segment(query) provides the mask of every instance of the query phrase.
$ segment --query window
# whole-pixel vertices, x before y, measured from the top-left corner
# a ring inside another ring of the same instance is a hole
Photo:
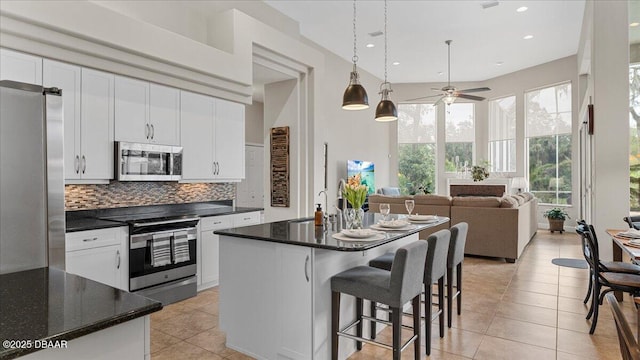
[[[470,103],[454,103],[446,107],[445,126],[445,171],[450,172],[454,172],[461,169],[465,164],[470,167],[473,163],[473,148],[475,137],[474,114],[474,104]]]
[[[570,205],[572,201],[571,180],[571,132],[572,128],[571,89],[570,82],[525,93],[525,100],[526,144],[528,151],[528,174],[531,192],[540,199],[541,203],[552,204],[565,204]]]
[[[432,193],[435,191],[435,178],[436,172],[435,168],[436,150],[436,108],[430,104],[398,104],[398,146],[399,186],[402,194],[413,194],[422,192],[421,187]]]
[[[488,121],[489,129],[489,136],[488,140],[489,150],[489,160],[491,168],[491,172],[516,172],[516,112],[515,110],[516,96],[511,96],[503,98],[489,101],[489,117]]]
[[[630,65],[629,69],[630,101],[629,106],[630,146],[630,211],[640,211],[640,121],[640,63]]]

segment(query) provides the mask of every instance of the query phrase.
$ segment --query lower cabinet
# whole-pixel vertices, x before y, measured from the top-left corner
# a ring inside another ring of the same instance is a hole
[[[113,228],[76,232],[66,234],[66,271],[117,288],[128,291],[128,254],[127,249],[128,227]]]
[[[198,254],[197,265],[198,290],[201,290],[219,285],[219,235],[214,234],[215,231],[225,229],[252,225],[260,223],[260,211],[252,212],[228,215],[205,217],[200,220],[200,234],[197,247]]]

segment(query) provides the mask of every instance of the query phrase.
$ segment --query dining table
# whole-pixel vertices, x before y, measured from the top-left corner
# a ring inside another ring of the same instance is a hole
[[[629,229],[607,229],[606,232],[610,235],[612,239],[613,261],[623,261],[623,253],[627,255],[632,261],[636,260],[640,261],[640,247],[636,247],[629,244],[630,238],[620,236],[616,235],[621,232],[627,231]],[[615,296],[618,301],[623,301],[623,291],[615,291]]]

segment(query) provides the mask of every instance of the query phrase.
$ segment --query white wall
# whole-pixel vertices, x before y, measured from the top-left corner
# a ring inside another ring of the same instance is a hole
[[[264,103],[254,101],[253,104],[245,106],[245,142],[251,144],[264,144],[265,129],[264,124]]]

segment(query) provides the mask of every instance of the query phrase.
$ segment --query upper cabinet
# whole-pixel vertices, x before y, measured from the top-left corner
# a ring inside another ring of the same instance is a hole
[[[0,80],[9,80],[33,84],[39,85],[43,84],[43,75],[42,70],[43,62],[42,58],[5,49],[0,49]]]
[[[188,92],[181,91],[181,143],[183,147],[183,180],[240,181],[244,176],[244,105]]]
[[[180,99],[179,90],[134,79],[120,76],[116,76],[115,81],[115,140],[142,143],[150,143],[168,145],[179,145],[179,132],[180,114],[179,109]]]
[[[55,86],[62,89],[64,125],[64,159],[65,179],[70,180],[96,181],[101,182],[113,178],[113,120],[114,116],[113,107],[114,101],[113,97],[114,75],[60,62],[43,59],[43,85],[47,87]]]

